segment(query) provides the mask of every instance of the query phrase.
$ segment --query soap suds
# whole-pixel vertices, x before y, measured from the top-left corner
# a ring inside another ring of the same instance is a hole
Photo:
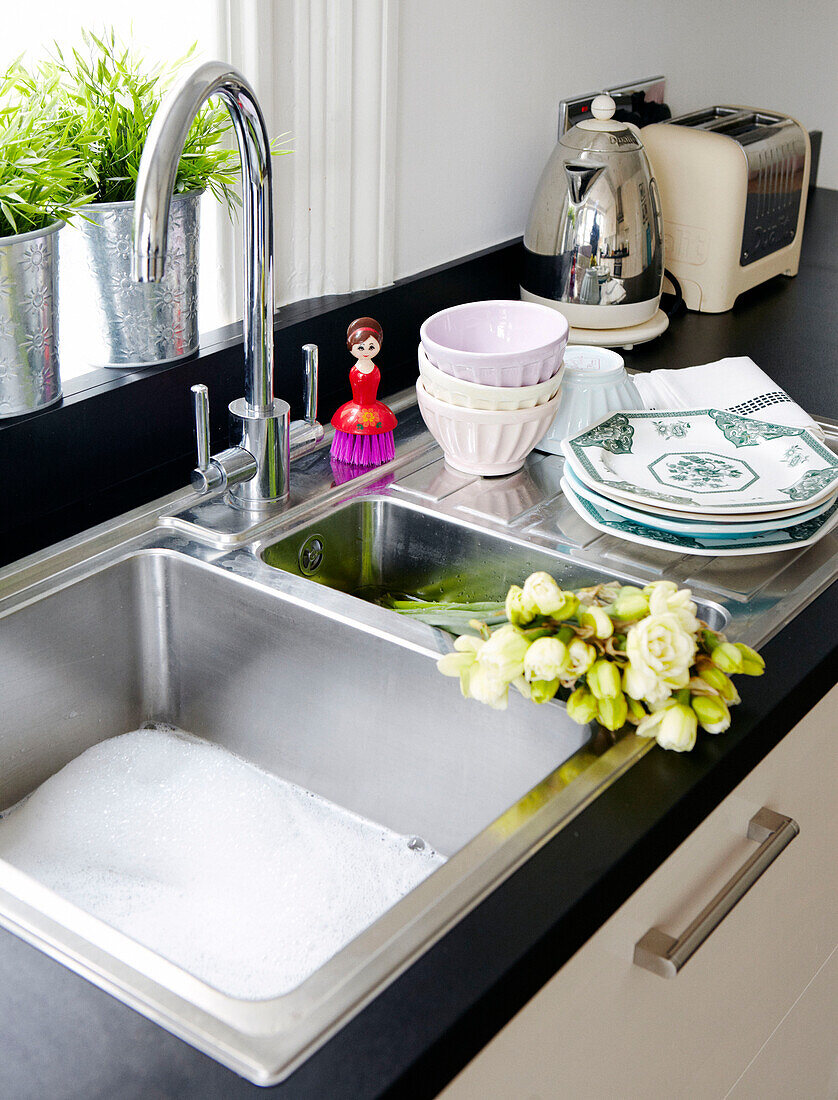
[[[246,999],[269,998],[293,989],[445,861],[435,851],[408,848],[408,839],[253,766],[216,745],[160,725],[116,736],[91,747],[0,818],[0,857],[53,890],[223,992]]]

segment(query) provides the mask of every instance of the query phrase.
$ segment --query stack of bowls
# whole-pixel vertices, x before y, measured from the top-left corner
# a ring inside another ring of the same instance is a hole
[[[444,310],[428,318],[420,329],[418,403],[427,427],[441,447],[449,465],[464,472],[486,476],[506,475],[518,470],[554,420],[561,399],[562,359],[568,336],[568,324],[564,317],[553,309],[533,303],[501,300],[469,303]]]

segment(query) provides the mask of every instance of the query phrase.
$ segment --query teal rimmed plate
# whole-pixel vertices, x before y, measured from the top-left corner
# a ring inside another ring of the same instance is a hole
[[[677,513],[698,513],[705,517],[803,511],[813,508],[838,491],[838,458],[806,430],[760,421],[713,408],[673,412],[631,411],[611,413],[581,433],[563,441],[562,448],[570,468],[581,481],[602,496],[653,510],[660,505]]]
[[[755,555],[802,548],[811,545],[830,532],[838,523],[838,500],[820,516],[781,530],[759,534],[735,536],[729,539],[708,539],[702,536],[688,536],[659,531],[628,521],[606,508],[600,508],[576,495],[566,477],[561,479],[561,486],[567,500],[582,519],[601,532],[633,543],[684,554],[712,557]]]
[[[622,518],[653,530],[690,536],[699,535],[707,539],[719,539],[770,532],[818,517],[828,510],[836,501],[835,494],[815,507],[789,517],[776,515],[769,519],[737,522],[714,522],[702,519],[695,519],[683,513],[677,518],[638,509],[619,501],[609,500],[592,490],[576,477],[569,464],[566,464],[564,474],[576,496],[600,508],[606,508]]]

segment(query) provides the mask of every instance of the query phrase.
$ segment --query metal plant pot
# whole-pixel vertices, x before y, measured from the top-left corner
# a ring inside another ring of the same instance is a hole
[[[53,404],[61,398],[58,356],[58,232],[65,223],[59,221],[44,229],[0,239],[0,419],[16,416]]]
[[[197,300],[200,190],[172,196],[165,275],[160,283],[137,284],[131,279],[134,201],[92,204],[84,208],[62,251],[62,280],[84,280],[84,297],[74,304],[89,323],[73,325],[76,333],[83,333],[84,346],[73,348],[73,356],[96,366],[131,368],[174,361],[194,353],[199,346]],[[70,309],[69,292],[65,296],[65,308]]]

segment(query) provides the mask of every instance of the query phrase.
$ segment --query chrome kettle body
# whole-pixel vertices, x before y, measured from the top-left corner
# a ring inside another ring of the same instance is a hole
[[[600,95],[592,105],[593,118],[580,123],[562,135],[542,175],[533,202],[524,239],[525,255],[521,284],[521,299],[549,305],[563,313],[573,327],[591,329],[623,328],[641,324],[652,318],[659,307],[664,266],[660,195],[636,128],[613,120],[614,100]]]

